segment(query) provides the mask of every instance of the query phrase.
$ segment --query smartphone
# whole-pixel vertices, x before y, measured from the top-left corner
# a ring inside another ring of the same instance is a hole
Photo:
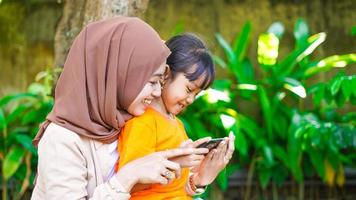
[[[225,139],[223,138],[214,138],[216,139],[212,139],[199,145],[199,146],[196,147],[199,148],[208,148],[209,150],[209,151],[217,147],[220,143],[221,142]]]

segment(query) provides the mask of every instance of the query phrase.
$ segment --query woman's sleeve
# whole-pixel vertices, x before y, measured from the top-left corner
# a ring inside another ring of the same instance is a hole
[[[85,151],[83,143],[78,135],[71,133],[64,133],[59,130],[53,130],[44,135],[39,144],[38,155],[39,153],[38,172],[38,179],[36,184],[39,184],[35,190],[44,190],[45,196],[37,198],[33,195],[32,199],[49,199],[53,200],[74,199],[76,200],[89,199],[89,195],[87,190],[88,180],[88,172],[86,160],[83,152]],[[108,183],[101,184],[96,187],[91,198],[93,200],[105,199],[126,200],[130,198],[130,195],[126,193],[121,193],[116,190],[123,186],[121,186],[118,180],[114,182],[114,188]]]
[[[143,122],[141,118],[134,118],[125,124],[125,126],[121,132],[119,136],[119,156],[120,154],[119,163],[119,168],[120,168],[129,162],[138,158],[143,157],[151,153],[155,152],[156,144],[156,131],[150,126],[147,123]]]

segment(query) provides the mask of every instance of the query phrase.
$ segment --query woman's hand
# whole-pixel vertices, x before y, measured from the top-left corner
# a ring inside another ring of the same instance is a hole
[[[183,168],[192,167],[200,165],[201,161],[204,159],[205,155],[208,151],[208,150],[203,154],[191,154],[187,155],[179,156],[169,159],[169,160],[174,162],[180,164],[180,167]],[[202,138],[193,142],[193,141],[189,139],[189,140],[183,142],[180,146],[180,148],[195,148],[201,144],[210,140],[212,138],[210,137],[204,137],[206,138]]]
[[[128,163],[120,169],[116,175],[118,179],[125,189],[129,192],[136,183],[147,184],[151,184],[155,183],[166,184],[176,177],[180,177],[181,169],[179,164],[168,160],[175,157],[184,156],[194,154],[202,154],[207,153],[208,150],[203,148],[199,149],[193,148],[177,148],[179,149],[165,150],[167,151],[156,152],[141,158],[135,160]]]
[[[223,170],[229,162],[231,158],[234,151],[234,144],[235,136],[231,133],[230,132],[229,138],[227,138],[219,144],[217,148],[210,151],[203,161],[199,167],[196,167],[191,170],[194,174],[193,181],[195,185],[200,186],[205,186],[213,182],[221,170]]]

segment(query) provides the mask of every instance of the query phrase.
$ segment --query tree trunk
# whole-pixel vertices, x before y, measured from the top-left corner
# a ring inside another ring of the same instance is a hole
[[[141,18],[147,7],[149,0],[66,0],[64,3],[63,14],[56,31],[54,49],[55,47],[55,52],[54,67],[63,67],[65,60],[66,56],[73,41],[76,36],[81,30],[85,25],[91,22],[99,20],[106,19],[116,16],[137,16]]]

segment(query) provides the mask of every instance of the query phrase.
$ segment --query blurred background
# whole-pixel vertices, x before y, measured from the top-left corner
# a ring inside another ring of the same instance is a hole
[[[142,18],[156,30],[164,40],[183,32],[191,32],[204,39],[213,54],[217,70],[217,77],[212,88],[202,93],[193,104],[180,117],[184,122],[189,136],[194,139],[207,136],[222,137],[232,132],[236,135],[235,152],[232,162],[200,198],[211,199],[356,199],[356,193],[356,63],[356,2],[352,0],[214,0],[75,0],[0,0],[0,129],[1,199],[29,199],[36,170],[37,156],[36,150],[30,142],[53,104],[52,88],[61,70],[70,44],[84,25],[90,22],[118,15],[135,16]]]

